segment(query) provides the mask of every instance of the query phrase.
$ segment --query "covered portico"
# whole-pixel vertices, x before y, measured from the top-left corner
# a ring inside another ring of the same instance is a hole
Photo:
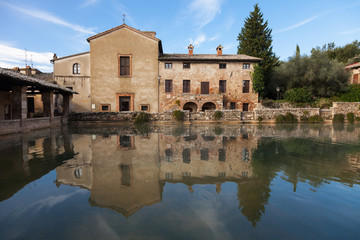
[[[4,134],[40,128],[49,127],[66,123],[70,110],[70,103],[72,96],[75,92],[70,89],[42,80],[11,71],[11,70],[0,68],[0,134]],[[29,108],[33,107],[33,103],[28,102],[29,96],[35,96],[37,95],[41,96],[42,102],[42,115],[36,118],[29,112]],[[61,95],[62,97],[61,107],[57,109],[58,113],[57,116],[54,115],[55,109],[54,95]]]

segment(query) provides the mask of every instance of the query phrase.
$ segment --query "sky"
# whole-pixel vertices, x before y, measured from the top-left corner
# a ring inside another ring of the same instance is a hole
[[[360,40],[360,26],[359,22],[360,0],[303,0],[299,1],[289,0],[266,0],[260,1],[246,0],[73,0],[50,1],[46,0],[0,0],[0,67],[10,68],[15,67],[25,67],[26,63],[45,72],[52,72],[53,68],[50,60],[55,52],[58,57],[89,51],[89,43],[85,40],[91,36],[123,24],[124,14],[126,24],[142,31],[153,31],[157,33],[156,37],[162,40],[164,53],[187,53],[187,47],[190,43],[194,45],[194,54],[207,54],[216,53],[216,48],[220,43],[223,47],[223,54],[236,54],[238,44],[237,37],[240,32],[245,20],[254,9],[254,5],[258,3],[265,19],[272,30],[273,52],[282,60],[286,60],[295,53],[297,43],[302,54],[309,54],[312,48],[332,42],[337,46],[342,46],[355,40]]]

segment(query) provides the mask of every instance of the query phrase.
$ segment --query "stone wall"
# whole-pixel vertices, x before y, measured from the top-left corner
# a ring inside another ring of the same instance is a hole
[[[54,117],[51,122],[49,117],[45,117],[41,118],[30,118],[22,121],[18,119],[14,120],[1,120],[0,123],[0,135],[8,134],[13,133],[25,131],[30,131],[36,129],[46,128],[51,127],[65,125],[68,123],[68,118],[64,117]]]
[[[332,115],[337,114],[346,114],[351,112],[355,114],[355,116],[360,117],[360,102],[334,102],[333,105],[334,106],[330,108],[332,112]]]
[[[259,119],[257,118],[262,116],[263,120],[273,120],[279,115],[284,115],[289,112],[295,116],[299,119],[300,119],[300,117],[305,115],[309,116],[318,115],[320,114],[320,109],[318,108],[289,108],[277,109],[263,108],[259,108],[261,109],[256,109],[254,110],[255,114],[255,119]]]

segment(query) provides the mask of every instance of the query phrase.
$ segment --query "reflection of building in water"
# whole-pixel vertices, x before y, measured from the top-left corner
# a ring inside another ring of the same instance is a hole
[[[238,181],[252,175],[252,171],[250,162],[252,149],[257,147],[257,141],[252,134],[245,133],[238,137],[228,137],[197,133],[181,136],[177,136],[151,133],[146,135],[117,134],[117,133],[98,135],[74,135],[73,139],[76,156],[61,166],[57,168],[57,182],[77,186],[85,187],[91,191],[89,202],[93,205],[113,209],[128,217],[141,208],[161,201],[164,182],[181,182],[189,186],[189,190],[193,191],[191,185],[196,184],[214,184],[214,189],[220,194],[221,188],[221,183],[227,181]]]

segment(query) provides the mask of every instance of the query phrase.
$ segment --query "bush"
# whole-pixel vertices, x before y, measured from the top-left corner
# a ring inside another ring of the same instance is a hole
[[[276,107],[274,101],[269,99],[264,99],[261,103],[263,107],[268,108],[274,108]]]
[[[180,106],[180,102],[181,104],[180,100],[176,100],[175,103],[177,106]]]
[[[295,123],[297,122],[297,118],[292,114],[289,112],[288,111],[285,115],[285,121],[288,123]]]
[[[181,122],[179,121],[183,121],[185,116],[184,112],[183,112],[179,110],[176,110],[172,112],[172,117],[178,121]]]
[[[343,114],[335,114],[333,118],[333,123],[343,123],[345,118],[345,115]]]
[[[263,121],[263,117],[261,116],[259,116],[257,120],[260,122],[262,122]]]
[[[340,96],[340,100],[344,102],[360,102],[360,85],[350,85],[347,91],[341,95]]]
[[[300,116],[300,120],[303,122],[308,122],[309,118],[307,115],[302,115],[304,116]]]
[[[290,102],[297,103],[303,103],[312,101],[312,95],[310,89],[306,87],[301,87],[303,88],[294,88],[290,89],[285,92],[284,98]]]
[[[284,123],[285,121],[285,116],[281,114],[275,117],[277,118],[275,119],[276,121],[276,123]]]
[[[347,113],[346,116],[349,123],[354,123],[355,119],[354,113],[350,112],[351,113]]]
[[[214,131],[215,135],[221,135],[223,132],[223,128],[222,128],[218,126],[216,126],[213,131]]]
[[[323,122],[323,118],[319,115],[314,115],[309,117],[307,122],[314,123],[318,123]]]
[[[150,118],[149,120],[149,114],[145,112],[140,112],[135,118],[135,123],[139,124],[147,122],[149,122]]]
[[[360,117],[355,117],[356,122],[357,121],[360,121]]]
[[[223,114],[221,111],[215,111],[214,116],[215,120],[220,120],[222,118]]]

